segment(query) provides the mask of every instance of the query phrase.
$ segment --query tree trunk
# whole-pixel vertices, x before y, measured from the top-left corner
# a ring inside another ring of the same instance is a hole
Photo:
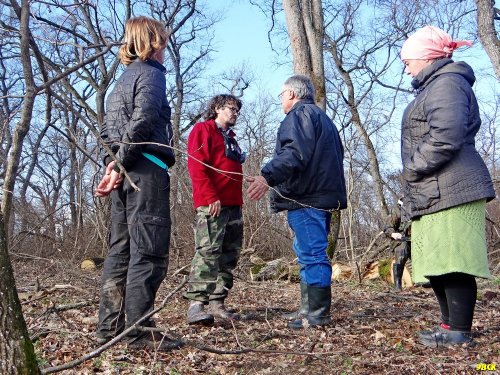
[[[21,305],[18,296],[8,251],[6,232],[4,228],[3,217],[0,213],[0,320],[0,373],[4,375],[35,374],[40,374],[36,359],[32,342],[30,340],[25,321],[23,317]]]
[[[494,2],[490,0],[476,0],[477,6],[477,14],[478,34],[482,44],[492,63],[496,76],[500,81],[500,41],[497,36],[494,23],[494,18],[495,14],[493,6]]]
[[[294,73],[298,74],[302,74],[310,77],[315,87],[315,97],[316,103],[324,112],[326,109],[326,96],[325,81],[323,48],[324,36],[324,24],[322,4],[321,0],[283,0],[283,7],[285,11],[288,32],[290,40],[293,56]],[[340,211],[333,213],[331,223],[327,252],[331,260],[337,244],[337,240],[340,227]],[[336,175],[331,178],[337,178]]]
[[[20,56],[22,63],[25,83],[26,87],[21,115],[21,117],[15,128],[13,138],[12,147],[10,151],[6,169],[4,184],[4,193],[2,199],[1,211],[5,219],[5,226],[8,227],[13,201],[13,192],[20,161],[24,139],[29,130],[35,101],[37,94],[32,68],[30,52],[29,10],[29,0],[23,0],[21,4],[20,15]]]
[[[321,0],[283,0],[283,7],[285,11],[288,32],[290,40],[293,56],[294,73],[299,74],[303,74],[310,77],[314,84],[316,93],[316,104],[325,111],[326,107],[326,97],[324,68],[323,49],[324,31],[323,12]]]

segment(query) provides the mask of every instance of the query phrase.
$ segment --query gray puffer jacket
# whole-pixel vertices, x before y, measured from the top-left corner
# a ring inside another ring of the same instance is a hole
[[[138,157],[142,157],[141,152],[153,154],[164,162],[170,167],[175,164],[175,156],[171,148],[155,145],[132,145],[121,143],[119,141],[132,143],[141,142],[153,142],[170,146],[172,137],[172,128],[170,120],[171,112],[166,96],[165,67],[156,61],[150,60],[144,61],[137,59],[127,67],[117,81],[107,100],[105,121],[100,132],[102,138],[111,148],[117,158],[127,170],[131,168]],[[112,159],[104,152],[103,157],[106,166]]]
[[[417,96],[407,107],[403,115],[401,152],[403,164],[403,177],[405,181],[405,198],[406,218],[416,217],[466,203],[482,199],[492,200],[495,195],[489,171],[475,148],[474,138],[478,131],[481,123],[478,104],[472,89],[475,77],[471,67],[463,62],[455,62],[447,58],[436,61],[422,70],[412,81],[412,85],[417,91]]]

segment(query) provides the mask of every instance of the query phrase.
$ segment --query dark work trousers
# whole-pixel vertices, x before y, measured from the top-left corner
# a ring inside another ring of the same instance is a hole
[[[470,331],[472,326],[475,306],[476,302],[477,288],[475,277],[471,275],[463,273],[451,273],[442,275],[429,277],[431,285],[440,306],[442,323],[449,325],[451,330],[466,331]]]
[[[103,337],[112,337],[133,324],[140,318],[153,309],[156,293],[166,274],[167,269],[171,224],[169,202],[170,180],[168,172],[145,158],[140,158],[128,172],[133,182],[141,189],[137,193],[126,178],[121,186],[112,192],[111,225],[109,241],[110,250],[104,264],[100,296],[99,317],[97,335]],[[150,319],[140,325],[147,326],[154,325]],[[133,331],[132,336],[138,333]]]

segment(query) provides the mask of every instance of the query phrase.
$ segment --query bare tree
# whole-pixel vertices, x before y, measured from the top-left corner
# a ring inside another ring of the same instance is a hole
[[[8,243],[5,228],[3,222],[3,216],[0,212],[0,297],[0,339],[0,373],[7,375],[19,375],[17,374],[33,375],[40,374],[33,346],[26,325],[22,312],[22,308],[18,296],[8,251]]]
[[[293,55],[293,62],[294,72],[298,74],[304,74],[312,78],[316,90],[316,102],[321,109],[326,110],[326,99],[325,82],[323,53],[324,31],[322,0],[283,0],[283,7],[285,11],[288,32]]]
[[[23,147],[23,142],[30,128],[36,96],[45,91],[50,92],[52,85],[63,79],[70,74],[87,65],[104,55],[112,48],[112,44],[106,46],[100,51],[83,60],[70,68],[67,68],[59,74],[53,77],[49,77],[46,65],[44,63],[44,57],[31,33],[30,26],[30,20],[31,14],[29,1],[22,1],[20,6],[15,0],[11,0],[11,5],[14,12],[19,20],[20,45],[19,49],[21,62],[22,62],[25,87],[25,93],[21,112],[19,120],[14,129],[12,143],[7,162],[4,183],[4,193],[2,197],[2,204],[1,208],[7,226],[12,211],[13,193]],[[32,63],[31,56],[32,52],[42,76],[42,84],[37,84],[35,78],[35,70]]]
[[[490,59],[495,71],[497,77],[500,81],[500,41],[498,37],[498,33],[495,27],[495,21],[500,22],[500,10],[494,7],[495,0],[476,0],[477,8],[477,25],[479,38]]]

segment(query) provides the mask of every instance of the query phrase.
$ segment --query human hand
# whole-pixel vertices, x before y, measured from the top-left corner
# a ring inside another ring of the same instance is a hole
[[[221,204],[220,200],[218,200],[210,204],[209,205],[209,209],[208,211],[211,216],[218,217],[220,214],[221,208]]]
[[[119,187],[123,181],[123,178],[119,172],[117,172],[113,169],[115,165],[115,161],[111,161],[106,168],[105,174],[102,178],[97,187],[94,195],[97,197],[103,197],[109,195],[111,191]]]
[[[395,240],[401,241],[402,239],[402,234],[397,232],[395,232],[391,234],[391,238]]]
[[[269,188],[267,182],[263,176],[252,176],[254,177],[249,176],[251,177],[246,177],[246,181],[251,183],[251,184],[247,190],[248,197],[252,200],[259,200],[265,195]]]

